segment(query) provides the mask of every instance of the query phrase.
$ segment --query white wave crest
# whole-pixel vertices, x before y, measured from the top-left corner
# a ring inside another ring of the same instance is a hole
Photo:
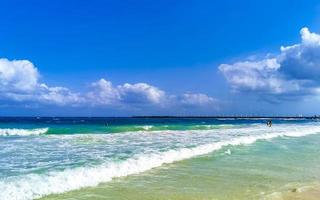
[[[49,129],[50,128],[45,128],[29,129],[24,129],[10,128],[6,128],[4,129],[0,129],[0,136],[25,136],[34,135],[38,135],[46,133]]]
[[[251,136],[242,136],[224,141],[207,144],[191,148],[184,148],[163,152],[148,154],[149,155],[143,154],[136,155],[122,162],[111,162],[95,167],[82,167],[61,171],[49,172],[45,174],[32,174],[21,176],[8,178],[5,180],[0,180],[0,189],[1,187],[0,199],[28,200],[42,197],[46,195],[64,192],[91,186],[96,186],[100,183],[109,181],[115,178],[136,174],[167,164],[198,156],[207,154],[220,149],[225,146],[232,145],[241,145],[254,143],[258,140],[266,140],[278,137],[298,137],[313,134],[320,133],[320,127],[315,126],[313,127],[308,127],[296,129],[292,129],[288,131],[275,132]]]
[[[142,126],[140,127],[144,130],[149,130],[153,128],[153,126],[151,125],[144,125],[146,126]]]

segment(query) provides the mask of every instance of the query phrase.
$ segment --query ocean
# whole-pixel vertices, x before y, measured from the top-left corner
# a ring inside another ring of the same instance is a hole
[[[303,119],[297,120],[281,119],[273,120],[273,127],[266,126],[266,119],[226,119],[204,118],[65,118],[58,117],[46,118],[11,118],[0,118],[0,200],[61,199],[78,200],[83,199],[129,199],[146,200],[150,199],[169,200],[191,200],[274,199],[316,199],[320,194],[320,121]]]

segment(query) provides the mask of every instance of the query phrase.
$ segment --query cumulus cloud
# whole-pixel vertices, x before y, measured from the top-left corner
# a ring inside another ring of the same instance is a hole
[[[118,103],[120,100],[121,99],[119,91],[115,88],[113,86],[111,82],[104,79],[101,79],[97,81],[92,83],[91,82],[91,87],[92,91],[91,91],[87,94],[87,98],[91,103],[92,104],[97,105],[101,105],[118,104]]]
[[[77,105],[81,104],[85,102],[85,98],[82,97],[80,93],[76,93],[71,91],[67,88],[63,87],[49,87],[45,84],[41,84],[38,93],[36,93],[35,98],[36,99],[41,102],[46,103],[52,103],[60,105]]]
[[[37,68],[28,60],[15,60],[11,61],[7,59],[3,58],[0,61],[0,97],[3,99],[10,99],[16,101],[32,101],[45,103],[52,104],[57,104],[61,105],[68,104],[76,104],[82,101],[82,99],[79,94],[71,92],[69,89],[61,87],[50,87],[43,83],[40,83],[39,80],[40,75]]]
[[[28,103],[33,102],[44,104],[49,104],[75,106],[94,106],[118,108],[123,107],[130,108],[137,107],[141,108],[147,106],[153,106],[161,108],[169,108],[175,106],[186,106],[184,105],[200,106],[213,105],[215,99],[204,94],[197,94],[189,93],[181,95],[169,95],[164,91],[155,86],[145,83],[133,83],[135,84],[126,83],[121,85],[113,86],[112,82],[105,79],[101,79],[91,83],[87,91],[82,91],[81,93],[72,91],[69,88],[57,86],[48,86],[47,84],[40,81],[40,74],[37,68],[29,60],[15,60],[11,61],[2,57],[0,60],[0,100],[8,100],[16,102]]]
[[[0,60],[0,91],[9,91],[26,92],[34,90],[38,83],[39,74],[38,71],[30,61],[26,60],[17,60],[9,61],[8,59],[2,58]]]
[[[166,99],[165,92],[161,90],[154,86],[150,85],[146,83],[141,83],[131,84],[127,83],[114,87],[110,81],[103,79],[98,80],[98,81],[91,83],[91,87],[92,91],[87,94],[87,96],[91,103],[96,104],[106,105],[111,104],[159,104],[163,103]]]
[[[235,91],[257,91],[261,93],[275,94],[279,94],[291,92],[296,92],[300,90],[300,84],[298,80],[288,80],[284,78],[283,74],[279,73],[279,69],[281,65],[278,63],[277,59],[273,58],[265,58],[265,59],[254,61],[242,61],[231,64],[221,64],[218,69],[223,73],[225,77]]]
[[[100,80],[91,84],[92,91],[87,94],[90,103],[101,105],[125,105],[142,106],[151,105],[164,106],[169,107],[174,105],[177,106],[206,106],[211,105],[218,106],[217,100],[205,94],[199,93],[188,93],[180,95],[167,95],[166,92],[156,87],[146,83],[138,83],[132,84],[126,83],[122,85],[113,86],[111,82],[104,79],[100,79]]]
[[[180,95],[169,95],[164,91],[156,87],[146,83],[138,83],[132,84],[126,83],[122,85],[113,86],[111,82],[104,79],[100,79],[100,80],[91,84],[92,89],[87,95],[88,99],[91,104],[99,105],[103,105],[134,106],[142,107],[147,106],[156,106],[162,108],[168,108],[186,106],[200,107],[204,107],[209,106],[215,108],[219,107],[218,100],[205,94],[199,93],[187,93]]]
[[[122,101],[130,103],[149,103],[158,104],[163,103],[166,99],[166,95],[164,91],[154,86],[144,83],[140,83],[132,84],[126,83],[126,84],[118,86],[118,90],[121,96]]]
[[[312,80],[320,80],[320,35],[315,33],[311,33],[307,28],[302,28],[300,32],[302,40],[300,44],[285,47],[281,47],[281,53],[277,59],[281,66],[280,71],[290,78],[299,79],[299,80],[303,79]]]
[[[92,83],[91,86],[92,91],[88,92],[87,96],[91,103],[96,104],[106,105],[111,104],[161,104],[165,99],[165,92],[161,90],[154,86],[150,85],[146,83],[141,83],[131,84],[127,83],[114,87],[111,82],[104,79],[101,79]]]
[[[205,94],[199,93],[185,93],[187,94],[183,94],[181,98],[181,103],[185,105],[194,106],[202,106],[215,105],[215,107],[218,103],[218,101],[216,99]]]
[[[320,80],[320,35],[311,32],[306,28],[302,28],[300,32],[301,36],[301,43],[280,48],[280,53],[272,57],[269,56],[259,59],[239,61],[231,64],[222,64],[219,66],[219,70],[225,77],[227,81],[231,86],[234,91],[243,92],[253,92],[261,94],[274,95],[285,97],[301,97],[307,95],[317,94],[319,92]]]

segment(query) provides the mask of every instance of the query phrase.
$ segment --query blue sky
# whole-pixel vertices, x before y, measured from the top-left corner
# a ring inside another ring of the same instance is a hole
[[[272,115],[285,114],[317,114],[320,110],[317,106],[320,83],[317,77],[320,73],[320,66],[317,36],[320,32],[319,3],[315,1],[169,1],[80,1],[34,1],[0,1],[0,115],[47,115],[116,116],[139,115],[199,115],[232,114],[268,114]],[[293,50],[280,50],[280,46],[293,47]]]

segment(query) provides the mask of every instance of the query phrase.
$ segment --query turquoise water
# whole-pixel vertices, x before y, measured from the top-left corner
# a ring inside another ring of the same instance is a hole
[[[0,127],[0,160],[2,164],[0,168],[0,199],[33,199],[43,197],[49,199],[268,199],[285,198],[289,191],[299,191],[303,188],[314,186],[318,187],[320,159],[318,155],[320,138],[318,134],[320,130],[319,122],[303,120],[295,121],[282,120],[274,121],[274,125],[270,128],[265,125],[265,120],[227,120],[205,119],[145,119],[119,118],[64,118],[26,119],[2,119]]]
[[[141,174],[118,178],[110,182],[102,184],[98,186],[46,197],[45,200],[60,200],[62,199],[71,200],[98,199],[96,200],[127,199],[147,200],[156,199],[194,200],[213,199],[227,200],[240,199],[246,200],[251,199],[272,199],[276,200],[283,199],[304,199],[308,200],[319,199],[320,191],[320,158],[318,154],[320,149],[320,135],[311,135],[299,138],[277,138],[270,141],[260,141],[249,145],[241,146],[227,146],[213,153],[174,163],[150,170]],[[316,191],[315,195],[310,191]],[[298,192],[291,192],[296,189]]]

